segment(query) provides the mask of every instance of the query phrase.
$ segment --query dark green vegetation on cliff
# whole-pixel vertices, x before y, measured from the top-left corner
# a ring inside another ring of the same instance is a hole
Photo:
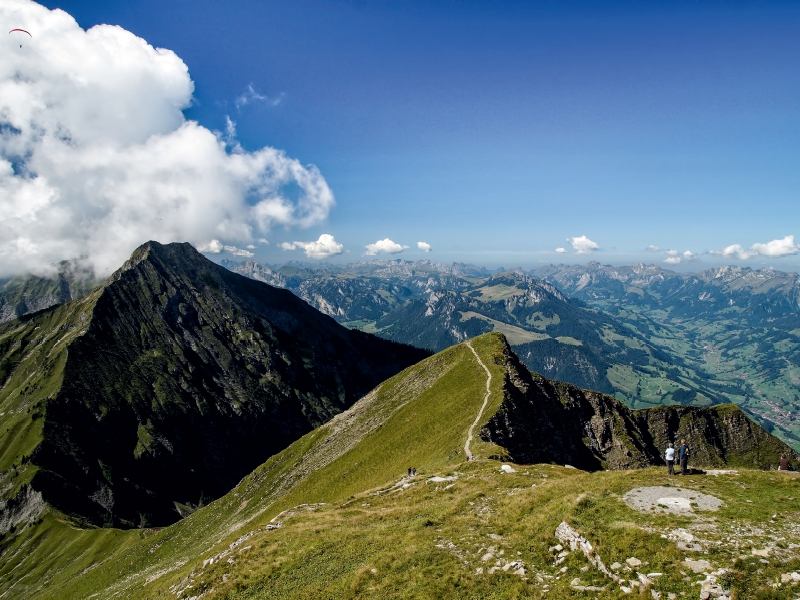
[[[662,526],[685,527],[687,518],[637,514],[619,500],[632,486],[664,482],[663,469],[624,473],[621,469],[660,463],[661,440],[686,435],[692,442],[695,466],[767,466],[789,448],[751,422],[737,407],[679,407],[631,411],[616,399],[541,378],[528,372],[500,334],[487,334],[441,352],[388,379],[346,411],[307,434],[257,468],[226,495],[167,528],[136,531],[74,528],[59,511],[49,508],[0,542],[0,593],[30,597],[96,598],[188,598],[205,592],[207,598],[342,597],[542,597],[544,586],[536,576],[549,576],[550,597],[567,598],[574,594],[567,582],[577,575],[593,585],[599,574],[580,572],[583,563],[575,553],[565,564],[571,576],[560,578],[547,547],[555,545],[554,528],[565,518],[587,535],[607,563],[635,554],[666,574],[658,584],[663,591],[691,591],[679,572],[684,553],[659,536]],[[681,480],[680,485],[724,496],[726,526],[747,527],[773,513],[776,503],[800,513],[795,481],[769,482],[770,473],[742,472],[744,488],[721,482]],[[502,474],[493,456],[558,463],[567,459],[593,469],[605,466],[615,470],[589,473],[547,465],[516,467],[517,473]],[[502,570],[497,576],[477,575],[476,568],[489,568],[496,560],[524,560],[528,579]],[[473,423],[478,423],[470,449],[476,460],[464,463],[464,446]],[[402,479],[410,465],[418,468],[418,478]],[[492,563],[481,560],[492,546]],[[491,375],[488,397],[486,367]]]
[[[161,245],[150,241],[104,284],[81,299],[0,325],[0,465],[3,499],[15,505],[31,495],[76,518],[93,523],[128,527],[168,524],[231,489],[241,478],[266,459],[348,407],[382,381],[426,356],[425,352],[342,327],[289,292],[235,274],[206,260],[190,244]],[[11,518],[2,529],[15,525]]]

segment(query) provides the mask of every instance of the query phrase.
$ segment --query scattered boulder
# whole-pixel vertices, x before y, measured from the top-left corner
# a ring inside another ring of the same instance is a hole
[[[709,572],[712,570],[712,566],[709,561],[702,559],[699,560],[685,559],[683,564],[689,569],[696,573],[700,573]]]
[[[731,596],[729,590],[725,590],[719,580],[723,576],[733,572],[727,569],[720,569],[707,575],[706,579],[700,582],[701,587],[700,598],[702,600],[720,599],[729,600]]]
[[[457,480],[457,476],[449,476],[443,477],[439,476],[435,476],[427,479],[427,483],[434,483],[451,482]]]
[[[556,529],[555,534],[558,540],[563,544],[568,544],[571,550],[581,550],[591,564],[607,577],[616,582],[620,580],[619,576],[609,570],[605,565],[599,556],[595,553],[591,543],[576,530],[563,521]]]
[[[696,543],[680,541],[676,544],[679,549],[686,551],[695,552],[703,551],[702,545]]]
[[[634,557],[630,557],[626,559],[626,562],[630,567],[635,568],[641,566],[642,562],[642,561]]]

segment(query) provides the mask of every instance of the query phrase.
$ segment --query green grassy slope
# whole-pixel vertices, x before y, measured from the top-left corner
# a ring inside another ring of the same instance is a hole
[[[689,527],[688,518],[641,515],[620,504],[619,496],[638,484],[666,483],[662,470],[587,473],[555,466],[516,467],[517,473],[501,474],[498,462],[487,457],[505,454],[505,449],[475,437],[471,449],[478,460],[464,463],[464,442],[483,404],[487,374],[464,343],[437,354],[391,378],[352,407],[269,459],[226,495],[168,528],[131,531],[78,529],[55,510],[44,514],[41,521],[0,541],[0,598],[190,598],[206,591],[206,597],[246,598],[439,597],[541,597],[546,582],[552,598],[573,597],[569,582],[576,577],[589,584],[605,585],[599,573],[579,570],[586,564],[574,552],[564,563],[566,575],[553,566],[554,529],[564,518],[587,535],[608,564],[634,554],[665,574],[658,590],[680,592],[694,589],[679,574],[683,553],[659,537],[670,527]],[[783,513],[800,514],[800,486],[785,476],[747,471],[740,480],[703,478],[679,483],[725,497],[728,512],[719,513],[726,527],[748,525],[764,519],[779,503]],[[505,339],[489,333],[470,342],[492,375],[489,397],[478,426],[498,415],[511,376]],[[500,560],[524,560],[527,576],[476,574]],[[711,556],[719,566],[734,565],[735,557],[731,552]],[[403,479],[409,466],[418,469],[417,478]],[[451,476],[451,480],[427,481],[432,475]],[[491,563],[481,558],[491,552]]]
[[[100,530],[77,530],[57,513],[49,513],[42,524],[29,528],[8,541],[3,551],[8,560],[0,567],[0,598],[7,589],[33,597],[86,597],[98,590],[118,591],[125,597],[137,597],[146,579],[160,572],[183,573],[201,553],[224,547],[240,535],[263,526],[283,510],[302,503],[337,502],[365,489],[394,483],[412,466],[421,473],[442,469],[463,459],[466,433],[483,402],[486,378],[469,349],[463,344],[436,355],[390,379],[349,411],[310,433],[254,471],[226,496],[166,529],[124,532]],[[502,368],[493,361],[504,348],[496,335],[475,340],[473,345],[496,376],[486,415],[496,412],[501,399]],[[475,439],[471,450],[477,457],[496,453],[498,448]]]
[[[798,590],[779,578],[800,568],[797,549],[800,481],[793,475],[751,471],[716,477],[668,478],[662,469],[589,473],[545,465],[516,467],[516,473],[502,474],[493,460],[462,464],[439,475],[458,473],[454,482],[436,483],[420,477],[415,485],[391,495],[378,495],[372,489],[351,499],[282,517],[280,530],[259,531],[204,568],[202,562],[219,554],[210,552],[197,559],[187,576],[171,575],[148,589],[149,597],[189,597],[205,592],[204,598],[224,598],[228,600],[302,598],[336,599],[359,598],[652,598],[650,591],[697,599],[703,574],[692,573],[684,559],[709,561],[706,571],[731,570],[719,579],[741,599],[796,599]],[[718,511],[697,510],[684,516],[653,511],[643,514],[628,507],[620,498],[639,486],[665,486],[713,496],[725,502]],[[559,543],[554,531],[563,520],[586,537],[607,566],[619,562],[621,583],[630,589],[632,580],[640,584],[630,595],[589,563],[580,551],[570,552],[560,564],[555,564],[559,550],[549,551]],[[603,591],[577,591],[571,584],[577,578],[580,586],[595,586]],[[643,586],[637,574],[662,573]],[[752,554],[753,549],[770,548],[768,560]],[[686,536],[694,540],[689,551],[676,544]],[[627,567],[628,557],[642,561],[641,569]],[[524,574],[514,574],[522,563]],[[507,572],[501,567],[515,563]]]

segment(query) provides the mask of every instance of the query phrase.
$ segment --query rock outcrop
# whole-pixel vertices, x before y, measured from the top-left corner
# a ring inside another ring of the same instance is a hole
[[[691,465],[712,467],[733,466],[759,468],[774,468],[782,452],[797,460],[797,453],[747,417],[745,413],[733,405],[721,405],[705,408],[686,406],[666,406],[632,411],[615,398],[568,384],[550,380],[529,371],[507,345],[503,357],[507,369],[503,386],[504,399],[499,409],[481,431],[481,438],[495,443],[506,450],[509,459],[519,463],[551,462],[572,465],[585,470],[638,468],[654,465],[664,465],[663,452],[668,443],[685,438],[691,449]]]

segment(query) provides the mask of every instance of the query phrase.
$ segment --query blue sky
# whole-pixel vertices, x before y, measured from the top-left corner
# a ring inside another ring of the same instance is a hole
[[[249,151],[269,145],[319,169],[337,199],[327,221],[307,229],[274,227],[255,258],[268,263],[304,258],[303,252],[281,250],[278,244],[332,234],[346,251],[330,261],[360,260],[367,244],[386,238],[410,248],[393,258],[423,258],[509,267],[594,260],[616,264],[644,261],[691,271],[727,263],[795,270],[800,266],[797,253],[770,259],[751,247],[800,233],[797,203],[800,186],[800,4],[787,2],[623,2],[283,1],[139,0],[88,2],[62,0],[43,4],[70,12],[84,29],[99,23],[118,24],[155,46],[172,49],[185,63],[195,84],[194,103],[184,114],[213,130],[224,131],[227,117],[236,123],[237,140]],[[578,254],[567,240],[586,235],[600,250]],[[706,253],[736,244],[743,248],[723,258]],[[426,255],[416,248],[417,241],[429,242],[434,250]],[[679,264],[664,251],[678,251]]]

